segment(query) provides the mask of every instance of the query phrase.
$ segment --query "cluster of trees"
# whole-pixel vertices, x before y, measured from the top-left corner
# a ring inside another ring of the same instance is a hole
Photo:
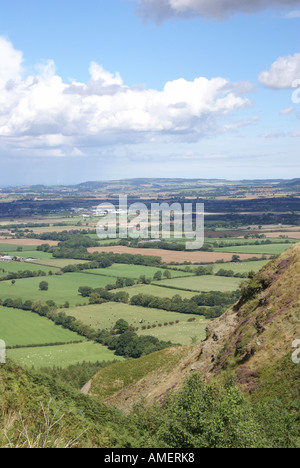
[[[28,278],[35,277],[42,277],[47,276],[45,272],[40,270],[36,271],[25,270],[23,271],[13,272],[9,272],[4,276],[0,277],[0,281],[12,280]],[[0,271],[4,272],[6,271],[2,269]]]
[[[214,274],[217,276],[228,277],[243,278],[247,278],[249,277],[249,273],[245,272],[246,273],[236,273],[232,270],[220,269],[219,271]]]
[[[90,362],[84,362],[69,366],[66,368],[62,368],[58,366],[50,367],[44,367],[39,370],[40,373],[46,374],[52,378],[56,385],[70,385],[73,389],[81,390],[86,383],[98,372],[105,367],[113,364],[119,362],[117,359],[112,361]]]
[[[165,310],[169,312],[176,312],[184,314],[198,315],[202,315],[207,318],[216,318],[221,316],[229,305],[232,305],[235,301],[236,295],[230,295],[230,293],[213,293],[203,293],[199,296],[196,296],[191,299],[183,299],[181,296],[177,295],[170,298],[164,298],[143,294],[139,294],[131,298],[130,304],[143,307]]]
[[[78,289],[79,294],[80,294],[84,297],[89,297],[89,304],[101,304],[105,302],[114,302],[129,303],[129,294],[124,291],[119,291],[114,293],[104,288],[98,288],[94,289],[87,286],[83,286]]]
[[[171,342],[160,341],[159,339],[152,336],[138,336],[124,319],[120,319],[116,323],[113,330],[110,332],[106,331],[102,331],[97,338],[96,341],[106,346],[111,350],[114,350],[116,355],[123,356],[127,358],[138,358],[166,348],[172,346]]]
[[[79,238],[82,238],[87,239],[87,243],[90,244],[90,243],[94,244],[93,246],[98,245],[98,241],[93,241],[90,237],[86,236],[92,232],[88,230],[69,230],[71,231],[64,230],[66,231],[56,232],[57,231],[44,233],[38,235],[36,234],[29,234],[28,233],[27,238],[33,238],[43,240],[47,240],[63,242],[71,242]]]
[[[199,373],[194,373],[186,382],[182,390],[165,397],[163,403],[149,408],[142,405],[135,409],[130,416],[130,420],[135,422],[140,428],[152,438],[152,444],[158,443],[160,447],[172,447],[188,449],[199,448],[264,448],[297,447],[299,443],[299,419],[296,412],[289,412],[279,400],[255,403],[245,396],[232,381],[223,386],[213,383],[207,384]]]
[[[176,251],[185,251],[186,247],[185,242],[180,242],[176,239],[172,241],[173,240],[166,241],[166,240],[154,242],[141,242],[137,239],[132,239],[134,240],[127,241],[126,245],[136,248],[141,248],[158,249]],[[198,250],[205,251],[213,251],[212,247],[209,243],[205,243],[203,247]]]

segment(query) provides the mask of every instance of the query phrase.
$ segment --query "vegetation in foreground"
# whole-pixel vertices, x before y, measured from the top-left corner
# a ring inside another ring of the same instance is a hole
[[[230,384],[222,388],[212,384],[205,384],[197,373],[193,374],[179,393],[170,396],[159,405],[155,405],[147,408],[138,407],[128,416],[108,407],[92,398],[81,394],[66,384],[62,385],[48,375],[25,371],[11,363],[1,368],[0,379],[0,447],[21,448],[73,448],[78,447],[101,448],[194,448],[202,447],[219,448],[299,448],[299,423],[295,414],[291,414],[276,400],[268,403],[254,404],[247,400],[237,388]]]

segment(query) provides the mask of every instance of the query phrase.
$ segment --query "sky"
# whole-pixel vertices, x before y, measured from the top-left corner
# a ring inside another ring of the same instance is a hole
[[[0,27],[0,186],[44,184],[49,185],[74,184],[92,180],[113,180],[139,177],[245,179],[287,179],[300,177],[299,141],[300,135],[300,0],[160,0],[34,0],[12,0],[1,4]]]

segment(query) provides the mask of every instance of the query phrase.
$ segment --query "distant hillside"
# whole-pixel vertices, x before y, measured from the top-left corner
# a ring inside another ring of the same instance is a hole
[[[148,402],[161,400],[170,389],[180,388],[190,374],[196,371],[201,373],[207,381],[214,379],[223,382],[233,377],[244,392],[251,394],[253,399],[279,397],[285,402],[300,401],[300,366],[292,362],[292,342],[300,337],[300,244],[296,244],[267,265],[252,279],[245,283],[241,300],[221,317],[213,322],[207,330],[207,338],[201,345],[189,349],[180,357],[179,362],[163,372],[158,362],[156,371],[145,373],[140,380],[135,379],[128,385],[116,386],[116,392],[112,394],[114,383],[111,379],[107,384],[110,388],[110,395],[106,402],[128,411],[133,403],[141,396]],[[105,378],[113,369],[106,368],[93,378],[91,393],[101,395],[100,389],[106,385]],[[126,363],[118,364],[120,372],[126,373]],[[139,359],[134,366],[139,368]]]

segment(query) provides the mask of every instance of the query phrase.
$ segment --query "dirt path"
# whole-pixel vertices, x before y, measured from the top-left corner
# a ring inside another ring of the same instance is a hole
[[[85,394],[83,395],[88,395],[91,388],[92,382],[92,380],[91,380],[86,384],[85,385],[81,390],[81,393]]]

